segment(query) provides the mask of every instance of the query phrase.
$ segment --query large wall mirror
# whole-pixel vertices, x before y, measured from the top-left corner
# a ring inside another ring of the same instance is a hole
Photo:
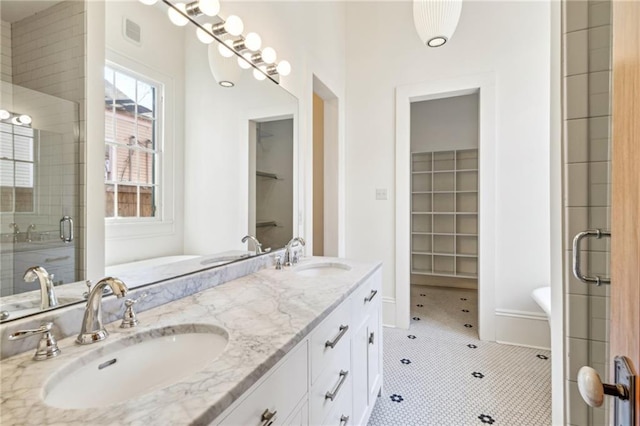
[[[295,210],[297,186],[294,173],[297,151],[297,99],[273,81],[255,79],[251,71],[239,68],[236,57],[227,58],[221,55],[216,41],[207,45],[200,40],[192,23],[182,26],[173,25],[167,17],[167,5],[161,2],[149,7],[136,0],[105,2],[105,30],[104,99],[90,99],[86,102],[104,102],[104,141],[88,141],[104,145],[104,167],[87,173],[100,173],[103,185],[84,189],[80,182],[76,184],[80,191],[100,191],[104,196],[105,256],[106,274],[119,276],[133,287],[255,255],[256,249],[252,240],[241,242],[245,235],[257,236],[265,250],[282,248],[297,229]],[[82,258],[92,256],[92,252],[82,253],[83,244],[76,244],[74,284],[60,286],[54,281],[60,304],[82,301],[85,290]],[[50,9],[72,6],[84,11],[85,2],[68,0],[61,2],[37,2],[42,8],[30,14],[46,28],[50,24],[43,20]],[[2,211],[3,263],[5,241],[13,241],[14,235],[8,224],[18,223],[21,241],[31,222],[20,223],[16,216],[6,215]],[[83,196],[73,212],[61,211],[62,216],[76,217],[76,242],[82,229]],[[38,308],[41,292],[33,287],[21,298]],[[8,2],[2,1],[3,49],[5,45],[5,3],[13,3],[14,9],[27,8],[30,2]],[[235,69],[224,74],[233,84],[220,85],[213,75],[231,64]],[[10,296],[2,293],[1,310],[17,311]],[[74,158],[77,172],[85,173],[81,149]],[[23,282],[24,271],[15,266],[10,280]],[[81,128],[83,112],[75,105],[76,129]],[[54,223],[56,234],[69,228],[66,222],[60,225],[59,218]],[[83,132],[70,132],[81,148]],[[9,320],[31,312],[23,311],[10,314]],[[216,23],[220,19],[204,17],[203,22]],[[36,229],[44,233],[50,229],[38,224]],[[73,105],[58,110],[74,111]],[[84,98],[75,101],[82,107]],[[62,243],[69,250],[70,243]],[[33,129],[37,128],[34,115]]]

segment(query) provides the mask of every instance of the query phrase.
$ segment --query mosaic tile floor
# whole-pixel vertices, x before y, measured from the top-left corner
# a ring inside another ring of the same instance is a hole
[[[420,286],[411,287],[411,313],[413,318],[409,330],[384,328],[384,379],[382,395],[374,408],[369,425],[456,425],[483,425],[530,426],[551,424],[551,371],[550,352],[547,351],[480,341],[477,337],[477,295],[476,291]]]

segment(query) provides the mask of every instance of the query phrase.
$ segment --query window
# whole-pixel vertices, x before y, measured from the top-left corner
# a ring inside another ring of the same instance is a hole
[[[34,212],[34,175],[35,171],[34,158],[34,132],[32,128],[2,122],[0,126],[0,168],[1,212],[22,213]]]
[[[154,219],[161,219],[160,196],[162,142],[161,133],[161,100],[163,89],[162,84],[109,63],[105,68],[105,154],[104,167],[106,198],[105,218]]]

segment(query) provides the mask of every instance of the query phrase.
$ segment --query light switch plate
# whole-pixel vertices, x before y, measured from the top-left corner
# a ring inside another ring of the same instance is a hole
[[[387,194],[387,189],[385,188],[376,188],[376,200],[386,200],[388,199]]]

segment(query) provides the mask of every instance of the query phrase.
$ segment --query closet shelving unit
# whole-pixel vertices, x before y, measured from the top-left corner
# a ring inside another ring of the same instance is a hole
[[[473,149],[452,151],[424,152],[412,153],[412,192],[411,213],[412,217],[411,268],[412,274],[465,278],[477,278],[478,260],[478,149]]]

